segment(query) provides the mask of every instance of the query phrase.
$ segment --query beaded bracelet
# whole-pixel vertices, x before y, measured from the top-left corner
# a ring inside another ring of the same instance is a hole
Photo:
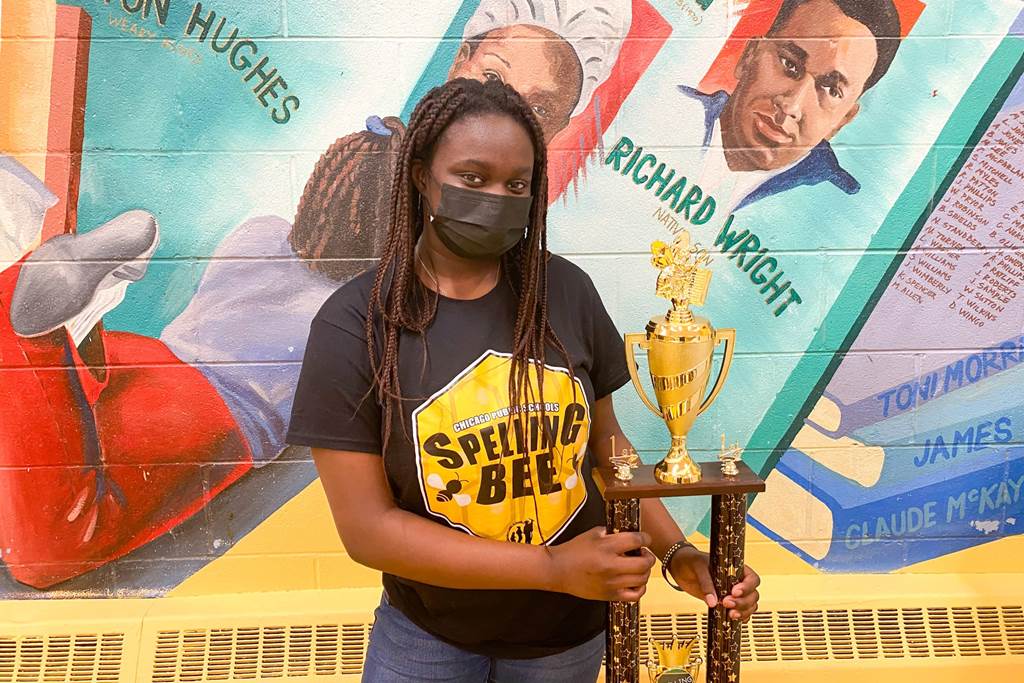
[[[661,561],[662,566],[661,568],[663,576],[668,584],[677,591],[685,592],[671,577],[668,570],[670,563],[676,552],[685,547],[689,547],[697,549],[695,545],[684,539],[671,545],[664,555]]]

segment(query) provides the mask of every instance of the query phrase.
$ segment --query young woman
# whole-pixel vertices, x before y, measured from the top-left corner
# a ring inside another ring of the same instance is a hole
[[[605,535],[602,501],[591,480],[591,467],[610,458],[613,435],[618,449],[629,445],[614,416],[611,393],[629,381],[622,341],[587,274],[546,250],[546,170],[543,133],[529,107],[509,85],[456,78],[426,94],[411,116],[393,183],[389,235],[379,267],[342,286],[323,306],[312,323],[287,441],[310,446],[341,538],[352,559],[383,572],[384,596],[375,616],[363,681],[594,681],[601,666],[606,600],[637,601],[659,556],[681,589],[716,605],[706,555],[689,544],[658,500],[643,501],[644,533]],[[743,581],[723,601],[733,619],[746,619],[756,609],[758,576],[747,568]]]

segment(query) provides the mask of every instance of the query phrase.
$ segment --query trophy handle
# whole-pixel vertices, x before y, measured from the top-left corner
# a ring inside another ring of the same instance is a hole
[[[663,417],[662,412],[648,397],[644,388],[641,383],[638,373],[634,350],[634,345],[646,350],[650,348],[646,333],[628,333],[624,335],[627,361],[632,382],[636,391],[643,402],[654,414],[660,418]]]
[[[715,333],[716,341],[716,347],[719,342],[724,342],[723,357],[722,364],[720,371],[710,392],[697,411],[698,416],[702,413],[713,403],[722,387],[731,365],[735,346],[735,329],[729,328],[717,329]]]

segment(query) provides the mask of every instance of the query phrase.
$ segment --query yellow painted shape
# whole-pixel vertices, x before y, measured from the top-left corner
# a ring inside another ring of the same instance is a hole
[[[828,431],[836,431],[839,427],[841,423],[841,409],[838,404],[823,395],[816,403],[814,407],[808,416],[807,421],[818,425]]]
[[[244,591],[263,592],[310,589],[376,588],[380,586],[380,573],[355,562],[348,557],[338,537],[321,484],[317,479],[221,556],[188,578],[167,594],[173,597],[196,596]],[[760,574],[819,574],[817,570],[748,525],[747,532],[747,563]],[[695,532],[689,539],[706,550],[708,539]]]
[[[9,0],[0,4],[0,123],[0,152],[14,157],[40,178],[45,178],[45,166],[49,119],[52,66],[56,18],[56,3],[52,0]]]
[[[379,573],[354,562],[346,555],[337,534],[322,487],[317,479],[219,558],[189,578],[168,594],[172,596],[195,596],[246,591],[258,592],[306,589],[375,588],[380,586]],[[944,574],[1014,572],[1024,565],[1024,537],[1018,536],[1003,539],[901,569],[897,574]],[[762,575],[814,576],[822,573],[753,528],[747,527],[747,563]],[[707,548],[707,539],[699,534],[692,534],[690,539],[702,547]],[[878,575],[866,575],[869,584],[877,579]]]
[[[922,562],[900,569],[897,573],[912,574],[982,574],[1019,572],[1024,566],[1024,536],[1012,536],[962,550],[945,556]]]
[[[771,574],[780,575],[814,575],[822,573],[817,569],[773,540],[764,535],[752,526],[747,525],[745,555],[746,564],[751,567],[761,575]]]
[[[775,469],[766,479],[766,491],[757,496],[750,508],[751,516],[789,541],[811,556],[820,560],[827,555],[835,529],[833,512],[823,502],[781,472]]]
[[[229,553],[253,555],[260,554],[305,553],[335,553],[343,550],[321,483],[316,479],[298,494],[269,516],[262,524],[236,543]]]
[[[316,558],[317,586],[321,589],[333,589],[375,587],[379,588],[381,584],[381,574],[377,571],[357,563],[346,554],[323,556]]]
[[[582,457],[589,434],[590,412],[581,383],[562,368],[544,366],[544,398],[550,418],[557,415],[560,419],[551,443],[536,436],[537,415],[530,415],[530,424],[514,430],[509,420],[510,399],[508,386],[511,357],[490,350],[412,413],[420,489],[429,513],[475,535],[496,540],[513,540],[538,545],[559,536],[586,502],[587,490],[580,478]],[[538,370],[531,366],[529,382],[535,388],[538,384]],[[509,451],[503,463],[494,462],[505,448]],[[473,448],[465,443],[476,443],[475,455]]]
[[[253,593],[273,591],[290,591],[311,590],[316,588],[316,557],[309,555],[279,555],[275,556],[227,556],[219,558],[188,579],[188,589],[182,590],[183,584],[171,593],[176,596],[207,595],[230,593]]]
[[[820,571],[760,532],[748,524],[746,528],[745,557],[745,563],[762,576],[770,574],[775,575],[819,575]],[[700,533],[695,532],[688,535],[687,539],[706,552],[709,546],[709,539]],[[649,586],[655,583],[653,579]]]
[[[809,425],[804,425],[793,439],[792,446],[825,467],[865,487],[873,486],[878,483],[886,457],[884,449],[878,446],[871,446],[847,437],[832,438],[820,432]]]
[[[238,586],[242,581],[250,591],[274,591],[282,589],[282,580],[287,580],[292,589],[312,589],[317,587],[317,558],[321,555],[344,553],[344,549],[339,539],[320,481],[316,480],[268,517],[264,522],[236,543],[222,556],[188,578],[168,594],[175,596],[185,596],[233,592],[241,590]],[[284,578],[285,574],[294,569],[298,576]],[[239,571],[249,572],[243,579],[238,576]],[[353,571],[350,576],[355,577],[361,573]]]

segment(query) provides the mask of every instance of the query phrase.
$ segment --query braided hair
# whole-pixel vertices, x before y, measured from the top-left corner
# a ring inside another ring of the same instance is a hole
[[[526,402],[539,402],[543,414],[543,367],[546,343],[553,346],[571,369],[567,352],[548,322],[546,213],[547,209],[547,167],[544,134],[531,109],[513,88],[501,82],[456,78],[429,91],[417,105],[410,118],[402,142],[391,188],[391,204],[387,235],[369,300],[365,332],[377,400],[382,405],[383,445],[386,450],[396,405],[401,413],[402,398],[397,361],[400,335],[404,330],[423,336],[436,315],[437,295],[422,284],[415,271],[415,247],[424,227],[423,203],[411,177],[414,159],[429,164],[437,141],[452,123],[472,116],[498,114],[512,117],[526,129],[533,143],[534,159],[531,187],[532,203],[529,224],[523,238],[501,257],[501,271],[518,300],[513,332],[511,367],[509,379],[510,417]],[[531,366],[537,377],[536,397],[530,380]]]
[[[354,133],[338,139],[323,153],[306,183],[288,239],[293,250],[312,271],[323,273],[335,281],[344,282],[365,269],[380,256],[386,230],[384,210],[391,192],[391,185],[405,127],[397,117],[387,117],[379,121],[382,128]]]

